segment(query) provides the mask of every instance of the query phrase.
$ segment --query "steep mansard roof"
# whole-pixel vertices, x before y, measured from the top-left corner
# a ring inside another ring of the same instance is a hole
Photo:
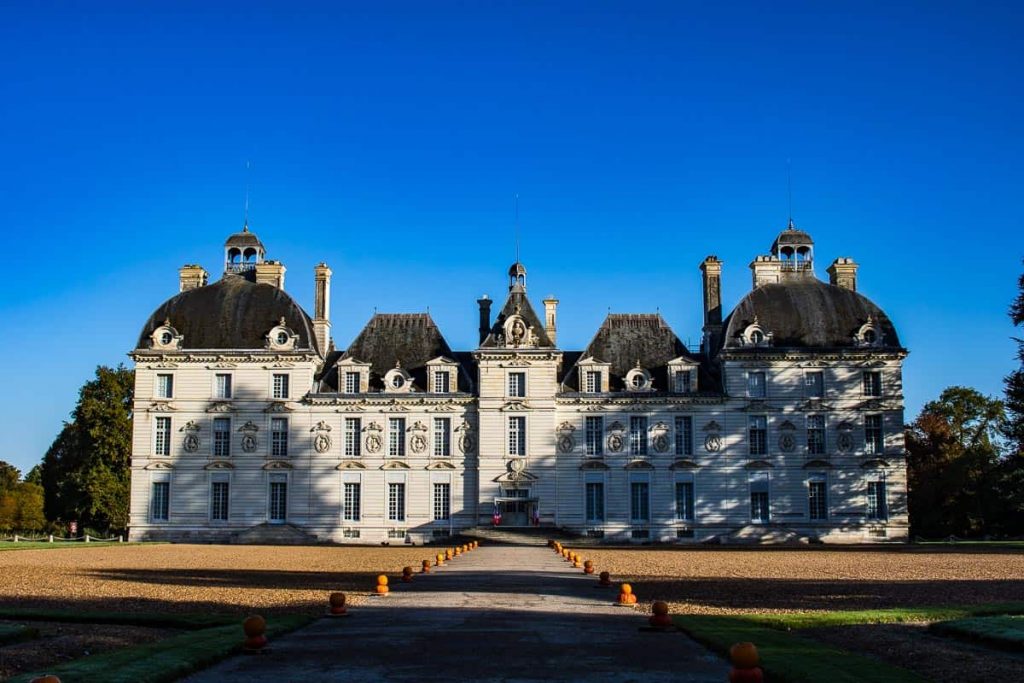
[[[346,350],[332,354],[326,365],[326,369],[321,380],[322,388],[327,391],[338,391],[338,373],[336,365],[338,360],[351,359],[371,364],[371,389],[383,389],[383,376],[398,363],[412,375],[413,382],[420,391],[425,391],[429,388],[426,363],[442,355],[460,364],[459,386],[461,391],[472,391],[472,359],[468,353],[454,353],[428,313],[400,314],[376,313]]]
[[[743,298],[724,322],[723,346],[728,349],[741,347],[740,337],[745,329],[756,320],[759,327],[773,334],[772,345],[776,347],[834,348],[854,346],[854,336],[870,317],[881,332],[881,347],[886,348],[901,348],[895,328],[886,314],[877,306],[861,294],[811,278],[804,280],[759,286]]]
[[[595,336],[562,380],[564,389],[570,391],[578,390],[578,361],[592,357],[602,362],[610,363],[610,390],[615,391],[624,389],[623,379],[628,372],[639,365],[651,373],[655,388],[663,391],[669,389],[667,363],[675,358],[686,357],[696,361],[660,314],[609,314]]]
[[[258,284],[238,275],[228,274],[214,284],[188,290],[169,299],[156,309],[142,328],[136,348],[143,349],[150,347],[150,335],[167,320],[183,336],[182,349],[218,349],[257,350],[266,348],[266,335],[283,318],[287,326],[299,336],[296,348],[319,351],[311,319],[292,297],[277,287],[267,284]]]
[[[494,348],[499,346],[496,339],[498,335],[504,335],[504,324],[508,317],[517,314],[522,317],[527,327],[531,327],[536,338],[538,347],[554,347],[545,330],[545,326],[532,307],[523,289],[518,287],[513,287],[503,307],[492,324],[490,332],[481,345],[481,348]],[[513,264],[514,268],[520,264]]]

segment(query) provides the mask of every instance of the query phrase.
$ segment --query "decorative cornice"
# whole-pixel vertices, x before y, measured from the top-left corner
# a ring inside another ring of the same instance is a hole
[[[323,359],[317,354],[307,350],[294,353],[267,353],[263,351],[225,353],[198,350],[178,352],[160,351],[138,349],[127,354],[138,364],[151,365],[155,363],[170,363],[181,362],[210,364],[215,363],[231,363],[235,364],[289,362],[295,363],[312,362],[318,365],[323,364]]]

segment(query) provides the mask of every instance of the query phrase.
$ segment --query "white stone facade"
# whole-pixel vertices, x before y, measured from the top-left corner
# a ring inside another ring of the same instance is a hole
[[[253,243],[252,272],[263,264],[263,246],[247,230],[228,239],[225,281],[211,285],[193,265],[182,270],[182,293],[154,312],[132,354],[137,369],[132,467],[130,538],[244,543],[255,530],[289,527],[312,541],[347,543],[426,543],[478,525],[555,527],[612,542],[905,541],[908,531],[901,366],[906,353],[884,315],[856,293],[856,264],[843,258],[842,282],[827,285],[814,279],[808,246],[794,270],[807,272],[787,283],[787,242],[806,233],[781,234],[771,256],[754,261],[755,289],[723,323],[718,295],[721,263],[705,261],[705,344],[699,353],[685,349],[659,316],[610,316],[587,351],[570,352],[555,346],[556,300],[545,301],[543,319],[536,316],[526,295],[525,268],[516,263],[510,273],[508,301],[493,321],[488,300],[481,300],[480,346],[468,352],[451,352],[428,316],[377,316],[345,351],[328,348],[330,269],[317,265],[315,317],[311,319],[280,290],[284,277],[259,284],[247,275],[244,250]],[[813,315],[779,309],[784,287],[804,287],[791,300],[847,306],[837,335],[818,344]]]

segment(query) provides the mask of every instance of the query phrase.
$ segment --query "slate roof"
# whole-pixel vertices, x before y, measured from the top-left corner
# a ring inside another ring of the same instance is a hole
[[[609,390],[616,391],[624,389],[624,376],[638,364],[652,374],[655,390],[665,391],[669,388],[667,368],[668,361],[683,356],[696,361],[660,314],[609,314],[586,349],[580,353],[573,366],[566,374],[563,380],[563,388],[568,391],[578,391],[578,361],[590,357],[611,364]]]
[[[292,297],[277,287],[267,284],[258,284],[238,275],[228,274],[214,284],[185,291],[169,299],[156,309],[142,328],[136,348],[149,349],[151,333],[166,320],[183,336],[182,349],[216,349],[261,350],[266,347],[266,335],[283,317],[287,326],[299,336],[296,349],[311,349],[319,352],[311,319]]]
[[[265,250],[262,243],[256,235],[248,230],[247,225],[241,232],[235,233],[229,236],[225,243],[225,247],[258,247]]]
[[[852,347],[854,335],[870,316],[881,331],[883,347],[901,348],[895,328],[886,314],[872,302],[861,294],[813,279],[777,284],[769,284],[756,288],[740,301],[724,322],[723,346],[727,348],[740,348],[738,338],[756,316],[758,325],[767,332],[773,333],[773,347],[805,347],[823,348]]]
[[[498,346],[496,336],[504,334],[504,324],[508,317],[517,313],[522,317],[527,326],[533,328],[533,333],[537,336],[537,347],[555,347],[546,333],[544,324],[534,310],[527,297],[523,288],[516,286],[511,289],[504,305],[492,324],[490,332],[481,345],[481,348],[493,348]]]
[[[771,252],[776,254],[779,246],[790,244],[803,245],[814,245],[812,237],[806,232],[796,228],[791,220],[788,227],[779,234],[774,241],[771,247]]]
[[[472,392],[474,385],[472,375],[473,361],[468,353],[454,353],[428,313],[397,314],[377,313],[370,320],[356,338],[345,351],[332,354],[327,360],[326,369],[321,379],[321,391],[338,391],[337,360],[351,359],[371,364],[370,390],[383,390],[383,376],[396,366],[396,360],[412,376],[414,384],[420,392],[429,389],[426,363],[440,356],[446,357],[459,363],[460,368],[459,385],[460,392]]]

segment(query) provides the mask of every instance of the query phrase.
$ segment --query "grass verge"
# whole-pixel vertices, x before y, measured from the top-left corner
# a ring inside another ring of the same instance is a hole
[[[53,667],[45,672],[27,673],[11,679],[12,683],[25,683],[44,673],[53,673],[66,683],[102,680],[111,683],[135,683],[139,681],[158,683],[173,681],[211,665],[241,650],[243,639],[241,620],[234,624],[199,630],[171,637],[161,641],[83,658]],[[310,623],[314,617],[299,615],[274,617],[268,623],[267,636],[272,639]]]
[[[929,626],[930,630],[942,635],[949,635],[962,639],[977,641],[992,646],[1017,652],[1024,650],[1024,616],[1005,616],[976,617],[936,623]]]
[[[239,617],[213,614],[177,614],[86,611],[22,608],[10,608],[0,607],[0,619],[27,621],[38,621],[97,624],[112,624],[157,627],[178,628],[192,630],[202,629],[239,622]]]
[[[96,548],[114,546],[137,545],[137,543],[92,541],[88,543],[81,541],[56,541],[53,543],[42,541],[20,541],[16,543],[9,541],[0,542],[0,551],[30,550],[46,549],[89,548]]]
[[[753,615],[745,616],[748,620],[777,629],[795,630],[809,628],[822,628],[864,624],[904,623],[913,622],[933,622],[993,615],[1024,614],[1024,603],[997,603],[992,604],[957,607],[932,607],[824,612],[811,612]]]
[[[33,639],[40,637],[37,629],[16,624],[0,624],[0,645],[5,645]]]
[[[908,683],[924,683],[928,680],[910,671],[887,664],[878,660],[847,652],[764,624],[745,616],[678,615],[674,619],[676,624],[696,641],[723,655],[727,655],[729,647],[736,642],[750,641],[756,644],[761,655],[762,665],[768,679],[774,683]]]

